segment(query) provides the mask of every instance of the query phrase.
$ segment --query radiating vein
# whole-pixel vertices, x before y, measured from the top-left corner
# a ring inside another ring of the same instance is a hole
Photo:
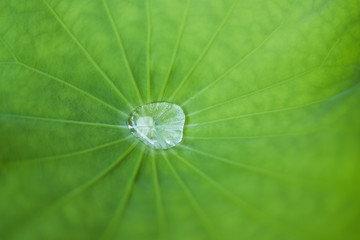
[[[61,207],[65,205],[77,196],[86,190],[99,181],[112,171],[121,161],[131,153],[137,144],[138,142],[136,141],[116,160],[94,177],[90,179],[84,183],[78,186],[74,189],[59,198],[53,202],[46,206],[43,206],[31,216],[23,221],[22,224],[18,223],[17,228],[18,231],[20,229],[18,225],[25,225],[28,223],[36,217],[38,217],[45,214],[49,214],[52,211]],[[16,235],[16,232],[12,233]]]
[[[248,92],[244,94],[234,98],[232,98],[223,102],[206,107],[188,114],[188,116],[193,116],[205,111],[233,102],[240,100],[244,98],[252,96],[260,93],[275,87],[281,86],[281,85],[291,81],[302,76],[303,76],[308,73],[312,71],[311,70],[307,70],[300,73],[290,77],[283,80],[270,85],[263,88],[257,89],[253,91]]]
[[[330,48],[327,53],[322,62],[320,63],[319,68],[323,66],[324,66],[328,59],[331,55],[333,51],[339,43],[344,35],[342,34],[340,34],[340,36]]]
[[[19,60],[17,56],[12,49],[8,44],[3,38],[4,37],[0,36],[0,41],[5,47],[12,56],[16,62],[19,62]]]
[[[0,41],[1,39],[15,59],[15,62],[4,62],[0,63],[1,64],[16,64],[29,70],[37,73],[51,79],[64,85],[82,94],[83,94],[91,99],[96,101],[109,108],[116,112],[121,114],[127,117],[129,115],[128,114],[102,100],[91,94],[59,78],[46,72],[40,70],[22,62],[19,58],[7,43],[0,37]]]
[[[261,115],[274,113],[283,112],[300,109],[303,108],[318,104],[324,102],[328,101],[333,100],[346,94],[356,88],[358,84],[355,84],[355,85],[335,95],[328,98],[323,99],[300,105],[296,106],[278,109],[265,111],[246,114],[220,119],[203,122],[199,123],[189,124],[185,126],[189,128],[202,126],[209,125],[216,123],[228,121],[235,120],[243,118]]]
[[[150,102],[152,97],[151,94],[151,42],[152,32],[151,25],[152,27],[151,14],[151,0],[146,0],[147,24],[147,51],[146,55],[147,61],[147,101]]]
[[[279,229],[280,224],[276,223],[273,222],[271,217],[267,214],[262,211],[258,210],[255,206],[251,205],[249,202],[245,201],[237,196],[233,193],[221,185],[215,180],[210,176],[205,173],[195,166],[190,163],[191,162],[187,160],[182,157],[173,150],[172,151],[173,155],[174,155],[181,161],[199,175],[205,179],[212,185],[216,188],[231,201],[238,207],[240,211],[244,212],[252,218],[258,222],[261,223],[275,227],[275,229]]]
[[[184,12],[178,36],[176,42],[173,54],[171,59],[170,62],[169,68],[167,73],[158,98],[158,101],[162,101],[163,100],[163,96],[165,92],[168,82],[172,73],[173,68],[176,58],[178,52],[180,47],[183,36],[186,23],[188,16],[189,11],[192,0],[187,0],[187,4],[185,8],[185,12]]]
[[[205,92],[212,87],[217,83],[223,79],[232,72],[236,69],[242,64],[259,49],[267,42],[271,39],[274,34],[281,28],[282,24],[281,22],[280,25],[275,28],[258,46],[253,49],[247,54],[240,59],[239,61],[234,64],[217,78],[205,86],[205,87],[198,91],[181,104],[183,106],[187,104],[191,101]]]
[[[166,236],[166,222],[164,210],[162,200],[157,170],[156,161],[154,156],[154,152],[155,151],[151,150],[151,158],[153,175],[153,179],[155,194],[156,206],[157,212],[158,224],[160,239],[167,239]]]
[[[58,201],[56,205],[61,205],[71,198],[77,195],[87,189],[94,184],[100,180],[112,171],[122,160],[130,154],[138,143],[139,142],[135,141],[117,160],[112,163],[105,169],[98,174],[93,178],[83,184],[79,186],[63,197]]]
[[[211,239],[221,239],[216,235],[218,235],[215,231],[215,229],[212,223],[210,222],[208,217],[200,206],[191,192],[187,186],[183,181],[174,168],[164,152],[162,152],[163,157],[167,163],[176,180],[177,180],[179,184],[183,189],[192,207],[198,216],[199,220],[202,222],[203,226],[208,233],[208,237]]]
[[[143,100],[136,81],[132,70],[129,62],[128,57],[126,53],[121,35],[116,24],[112,13],[108,5],[107,0],[102,0],[103,3],[108,17],[110,21],[114,32],[115,32],[116,38],[118,43],[124,59],[125,65],[130,76],[138,98],[141,105],[142,103],[143,105]]]
[[[130,109],[134,109],[132,105],[116,86],[113,82],[98,64],[89,53],[86,49],[72,32],[62,20],[52,7],[49,4],[46,0],[43,0],[43,1],[47,8],[50,12],[55,18],[66,32],[68,33],[71,38],[77,45],[92,64],[105,80],[113,89],[124,102],[128,105]]]
[[[50,118],[34,116],[17,115],[11,114],[4,114],[0,113],[0,118],[25,119],[39,121],[43,121],[60,123],[69,124],[81,125],[99,127],[111,128],[122,129],[127,129],[128,127],[124,125],[114,125],[103,123],[94,122],[90,122],[71,120],[64,119]]]
[[[189,114],[188,116],[195,115],[204,111],[208,110],[227,104],[241,99],[247,97],[257,94],[264,91],[281,85],[285,83],[290,82],[295,79],[322,67],[323,67],[329,57],[336,46],[340,41],[342,37],[339,37],[336,42],[332,45],[325,56],[323,60],[318,66],[308,69],[293,76],[284,80],[270,85],[263,88],[259,89],[246,93],[245,94],[225,101],[224,102],[209,106]],[[204,93],[207,90],[213,86],[225,76],[224,75],[221,79],[219,78],[214,81],[199,91],[198,91],[193,95],[181,104],[183,106],[189,103],[190,101]],[[229,70],[225,71],[225,75],[229,74],[233,70],[232,67]],[[273,31],[270,36],[274,34],[274,31]],[[280,23],[280,25],[277,29],[282,25]],[[266,42],[269,37],[265,40]],[[229,72],[226,74],[227,71],[231,71]],[[263,41],[262,45],[265,43]],[[243,59],[239,61],[243,61]]]
[[[280,134],[264,135],[244,136],[214,136],[210,137],[208,136],[190,136],[188,135],[184,136],[184,139],[199,140],[208,140],[212,141],[225,140],[230,140],[247,139],[251,139],[268,138],[287,137],[291,137],[300,135],[304,135],[314,133],[314,131],[308,131],[306,132],[288,133],[284,134]]]
[[[109,239],[114,236],[116,230],[119,225],[124,212],[126,206],[130,198],[133,188],[136,176],[138,175],[144,154],[145,150],[145,147],[143,147],[140,154],[139,159],[136,165],[133,173],[127,185],[124,196],[122,200],[115,211],[114,215],[110,221],[107,227],[102,235],[100,239],[104,240],[105,239]]]
[[[184,127],[190,128],[203,126],[207,125],[211,125],[216,123],[223,122],[245,118],[255,116],[267,114],[276,113],[289,111],[299,109],[306,107],[322,102],[324,100],[318,100],[320,101],[316,101],[309,103],[297,106],[284,108],[272,110],[270,110],[258,112],[246,114],[241,114],[241,115],[224,118],[215,120],[208,121],[197,123],[189,124]]]
[[[228,21],[234,10],[239,1],[240,0],[234,0],[234,2],[225,16],[221,23],[212,36],[210,40],[198,58],[185,76],[178,85],[169,99],[173,100],[176,95],[190,77],[194,71],[198,66],[206,55],[217,37]]]
[[[103,144],[77,151],[68,153],[61,154],[38,158],[28,159],[24,160],[10,161],[5,162],[5,167],[6,167],[13,164],[22,164],[20,165],[27,164],[38,164],[45,161],[54,160],[59,159],[72,157],[92,152],[105,148],[121,143],[131,138],[132,137],[130,134],[129,136],[113,141]]]
[[[111,109],[118,113],[122,114],[123,116],[128,117],[128,114],[113,106],[104,101],[85,91],[63,80],[48,73],[42,71],[36,68],[30,66],[26,64],[19,62],[17,63],[19,65],[32,71],[51,79],[60,83],[84,95],[88,97],[93,100],[94,100]]]
[[[0,62],[0,65],[10,65],[14,64],[15,65],[19,63],[15,61],[8,61],[6,62]]]
[[[287,182],[291,181],[292,182],[296,183],[303,182],[298,179],[294,177],[291,177],[287,175],[273,171],[274,170],[269,170],[262,168],[252,166],[248,164],[233,161],[223,157],[218,156],[214,154],[205,152],[182,144],[179,147],[207,157],[235,166],[240,168],[254,172],[277,179],[284,180]]]
[[[172,151],[173,155],[175,155],[178,159],[195,172],[202,177],[209,183],[216,188],[224,195],[230,200],[238,206],[241,211],[245,212],[251,216],[258,220],[262,219],[264,216],[264,214],[259,212],[255,207],[251,205],[247,202],[235,195],[230,191],[225,188],[221,185],[215,180],[211,177],[192,164],[187,160],[182,157],[173,150]]]

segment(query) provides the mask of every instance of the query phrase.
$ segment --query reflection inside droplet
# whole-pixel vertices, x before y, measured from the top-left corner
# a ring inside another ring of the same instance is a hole
[[[181,107],[175,104],[164,102],[160,102],[156,103],[153,103],[141,106],[132,111],[128,120],[128,126],[132,133],[143,142],[150,147],[157,149],[167,149],[173,147],[181,141],[183,136],[183,131],[185,120],[185,114]]]

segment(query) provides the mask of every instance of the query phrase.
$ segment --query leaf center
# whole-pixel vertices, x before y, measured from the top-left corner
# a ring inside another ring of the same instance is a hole
[[[130,115],[128,121],[128,126],[133,135],[135,136],[147,145],[155,149],[167,149],[173,147],[179,143],[180,143],[183,137],[183,130],[185,122],[185,114],[181,107],[175,104],[164,102],[157,102],[137,107]]]

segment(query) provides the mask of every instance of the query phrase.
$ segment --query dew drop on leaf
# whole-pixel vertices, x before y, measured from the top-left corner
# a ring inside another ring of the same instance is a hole
[[[133,135],[134,135],[147,145],[155,149],[167,149],[175,146],[182,140],[185,121],[185,114],[181,107],[175,104],[164,102],[158,102],[141,106],[132,111],[128,120],[128,126]]]

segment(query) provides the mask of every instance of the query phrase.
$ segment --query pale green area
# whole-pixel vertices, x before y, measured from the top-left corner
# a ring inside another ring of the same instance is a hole
[[[356,0],[195,0],[82,0],[0,0],[0,239],[53,239],[159,239],[340,240],[359,240],[360,198],[359,188],[360,180],[360,87],[360,2]],[[172,150],[152,151],[132,135],[126,125],[129,114],[136,106],[158,100],[176,103],[183,108],[187,117],[183,141]]]

